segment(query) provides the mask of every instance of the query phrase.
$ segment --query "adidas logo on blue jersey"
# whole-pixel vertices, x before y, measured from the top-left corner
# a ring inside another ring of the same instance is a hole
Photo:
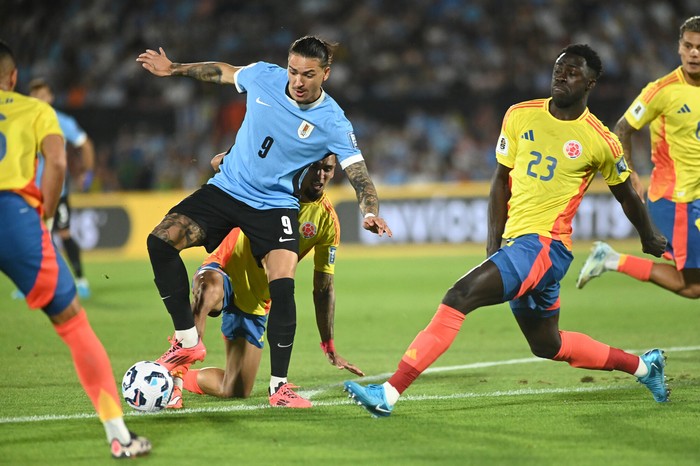
[[[533,130],[528,130],[530,131],[527,131],[521,135],[521,139],[525,139],[527,140],[534,141],[534,134]]]
[[[676,112],[679,113],[691,113],[691,109],[689,108],[687,104],[685,104]]]

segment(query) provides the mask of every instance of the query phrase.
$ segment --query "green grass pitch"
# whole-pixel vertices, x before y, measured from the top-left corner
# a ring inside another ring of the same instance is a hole
[[[700,458],[700,304],[611,272],[577,290],[574,282],[591,243],[580,243],[574,251],[576,259],[562,284],[560,328],[583,332],[605,343],[639,353],[656,346],[667,350],[667,375],[672,388],[671,403],[656,404],[647,390],[625,373],[588,371],[533,358],[506,304],[477,310],[469,316],[451,348],[411,386],[388,419],[374,419],[349,401],[342,389],[342,381],[353,376],[328,365],[320,349],[311,296],[312,260],[301,262],[297,276],[298,329],[289,379],[316,404],[311,410],[270,409],[267,405],[266,389],[270,366],[266,351],[251,399],[223,400],[185,393],[185,410],[140,416],[124,405],[129,428],[152,439],[155,448],[150,456],[136,461],[145,465],[203,464],[368,465],[474,464],[553,465],[698,465]],[[0,329],[0,465],[84,465],[113,464],[101,426],[78,383],[67,350],[41,312],[28,311],[24,302],[9,299],[13,285],[0,275],[3,322]],[[366,381],[381,382],[393,371],[412,338],[428,323],[448,286],[484,258],[481,245],[340,248],[336,273],[336,347],[339,353],[366,371]],[[133,361],[157,358],[167,347],[172,325],[154,287],[149,261],[117,261],[88,255],[85,266],[94,297],[84,302],[92,325],[109,352],[117,382]],[[205,340],[208,350],[206,366],[223,365],[223,348],[216,320],[210,319]],[[625,252],[637,252],[637,242],[612,243]],[[190,274],[199,262],[187,259]]]

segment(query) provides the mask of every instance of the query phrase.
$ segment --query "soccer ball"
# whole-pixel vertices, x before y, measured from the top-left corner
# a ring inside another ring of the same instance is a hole
[[[136,363],[126,371],[122,381],[122,394],[124,399],[129,406],[138,411],[151,412],[159,411],[165,408],[171,397],[174,384],[172,377],[165,367],[155,362],[149,361],[141,361]]]

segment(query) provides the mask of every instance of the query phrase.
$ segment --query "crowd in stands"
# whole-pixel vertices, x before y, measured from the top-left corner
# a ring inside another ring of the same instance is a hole
[[[643,85],[680,65],[677,53],[678,28],[684,19],[695,14],[692,0],[603,1],[531,0],[260,0],[250,2],[219,0],[136,0],[125,2],[102,0],[6,0],[0,8],[0,35],[18,54],[21,92],[32,78],[43,77],[53,84],[57,107],[75,115],[95,141],[98,165],[94,190],[193,189],[211,176],[210,157],[230,147],[245,111],[245,100],[232,86],[217,86],[183,78],[159,79],[141,69],[135,59],[144,49],[162,46],[175,62],[222,61],[241,66],[261,59],[285,66],[288,45],[301,35],[314,34],[339,43],[326,90],[339,102],[354,125],[357,137],[375,182],[389,184],[417,182],[464,182],[489,179],[495,164],[493,150],[503,115],[511,103],[549,95],[551,63],[565,45],[576,42],[590,43],[603,57],[604,74],[588,105],[610,128]],[[638,163],[641,172],[649,167]]]

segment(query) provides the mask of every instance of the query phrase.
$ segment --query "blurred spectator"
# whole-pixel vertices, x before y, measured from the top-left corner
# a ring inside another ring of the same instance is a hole
[[[376,182],[393,184],[440,181],[459,182],[488,179],[493,167],[493,151],[506,103],[549,95],[550,64],[561,48],[572,42],[585,42],[597,49],[603,58],[604,74],[590,106],[609,126],[646,82],[677,65],[677,56],[666,53],[677,46],[677,26],[687,17],[697,13],[692,0],[631,2],[540,0],[405,0],[398,5],[390,0],[261,0],[253,2],[234,2],[223,0],[135,0],[128,2],[89,0],[5,0],[0,7],[0,29],[5,39],[13,38],[22,80],[17,88],[23,92],[29,79],[42,75],[56,85],[56,107],[70,110],[95,139],[98,152],[97,186],[104,190],[129,189],[192,189],[210,176],[209,158],[232,145],[242,117],[243,97],[230,90],[186,80],[165,86],[141,73],[135,59],[142,49],[163,46],[180,61],[192,61],[204,49],[217,60],[242,65],[261,58],[284,65],[287,54],[279,52],[295,37],[312,33],[340,43],[327,90],[341,103],[355,123],[358,141]],[[637,164],[643,175],[650,165]]]

